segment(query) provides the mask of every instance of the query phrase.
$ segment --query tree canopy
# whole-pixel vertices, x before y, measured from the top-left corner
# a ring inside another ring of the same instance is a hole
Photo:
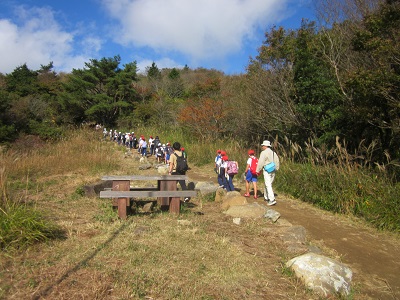
[[[193,136],[202,139],[217,139],[234,137],[249,145],[266,138],[287,138],[294,143],[302,144],[312,140],[315,145],[329,149],[341,139],[350,152],[360,151],[360,145],[375,144],[376,150],[370,158],[371,163],[384,163],[389,159],[395,162],[399,159],[400,129],[399,92],[400,82],[400,30],[400,1],[369,0],[364,2],[350,0],[346,2],[339,1],[319,2],[319,7],[323,22],[303,20],[301,27],[295,30],[273,27],[265,32],[265,41],[260,45],[257,57],[251,58],[245,74],[229,76],[215,70],[182,68],[160,69],[154,61],[144,74],[139,73],[135,61],[120,67],[121,58],[117,55],[111,58],[92,59],[81,69],[75,69],[69,74],[57,74],[52,71],[53,64],[42,65],[40,70],[31,70],[24,64],[16,68],[12,73],[0,76],[0,142],[11,141],[20,134],[37,134],[47,137],[53,136],[52,127],[77,126],[83,122],[92,122],[110,126],[133,126],[137,124],[157,124],[161,126],[180,126]]]

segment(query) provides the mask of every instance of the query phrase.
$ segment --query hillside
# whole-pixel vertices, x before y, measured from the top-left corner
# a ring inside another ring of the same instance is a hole
[[[30,201],[36,201],[36,206],[47,212],[50,217],[65,230],[65,239],[37,245],[22,253],[2,253],[0,257],[0,299],[261,299],[319,299],[288,274],[283,265],[293,254],[289,253],[279,235],[278,227],[283,225],[269,223],[264,220],[246,220],[239,226],[234,224],[231,218],[223,214],[218,203],[194,199],[184,207],[180,217],[158,212],[146,213],[141,211],[124,221],[115,220],[115,213],[110,212],[110,200],[83,196],[76,192],[81,185],[100,181],[100,177],[78,172],[73,172],[39,179],[49,183],[46,189],[30,196]],[[398,237],[379,232],[349,218],[330,214],[278,193],[276,209],[281,215],[281,220],[306,227],[308,235],[307,245],[317,247],[326,255],[340,260],[353,269],[353,299],[397,299],[400,295],[400,281],[397,275],[400,266],[396,258],[400,248]],[[120,166],[113,174],[154,174],[155,169],[138,170],[138,160],[116,153],[114,159],[120,161]],[[192,181],[216,181],[211,165],[200,168],[192,167],[188,174]],[[237,184],[236,189],[243,189],[242,184]],[[261,197],[256,202],[262,203]]]

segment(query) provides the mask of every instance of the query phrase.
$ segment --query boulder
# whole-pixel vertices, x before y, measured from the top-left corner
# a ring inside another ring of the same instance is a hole
[[[143,207],[143,212],[151,212],[153,207],[153,202],[150,202],[146,203]]]
[[[107,188],[111,189],[112,187],[112,181],[110,180],[106,180],[108,181],[103,181],[88,185],[83,186],[83,190],[85,194],[86,197],[98,197],[100,193],[100,191],[102,191]]]
[[[151,164],[147,162],[148,163],[143,163],[139,165],[139,170],[146,170],[151,168],[152,166]]]
[[[241,196],[240,192],[236,191],[230,191],[226,193],[226,197],[225,197],[226,199],[231,198],[238,197],[236,196]]]
[[[222,210],[226,210],[231,207],[234,206],[242,206],[248,203],[246,198],[242,196],[236,196],[234,197],[228,197],[224,198],[222,203],[221,206]]]
[[[230,206],[225,213],[226,214],[235,218],[253,218],[251,219],[261,218],[264,216],[267,209],[266,207],[257,203],[250,203],[252,204],[240,205]],[[238,198],[233,198],[230,200],[236,199]]]
[[[215,202],[222,202],[225,197],[226,197],[227,193],[227,191],[225,189],[217,187],[215,198]]]
[[[158,174],[165,175],[167,175],[169,170],[169,167],[167,165],[163,164],[164,165],[159,165],[157,168],[157,170]]]
[[[265,215],[263,216],[266,218],[270,220],[274,223],[280,218],[280,213],[272,209],[268,209]]]
[[[282,230],[282,234],[280,234],[281,239],[282,239],[286,246],[288,251],[291,253],[298,253],[296,254],[304,253],[309,251],[309,249],[306,245],[307,240],[306,235],[306,229],[302,226],[292,226]]]
[[[330,297],[339,294],[344,297],[347,297],[350,293],[350,289],[352,277],[352,270],[336,260],[314,253],[308,253],[294,258],[286,262],[286,267],[291,268],[295,273],[296,277],[300,278],[306,286],[308,288],[312,290],[322,297]]]
[[[306,229],[302,226],[293,226],[284,230],[283,234],[281,236],[282,240],[286,243],[304,243],[307,241],[306,234]]]
[[[194,189],[200,191],[201,196],[202,195],[205,195],[213,193],[217,191],[218,190],[218,186],[211,182],[197,182],[195,185]]]

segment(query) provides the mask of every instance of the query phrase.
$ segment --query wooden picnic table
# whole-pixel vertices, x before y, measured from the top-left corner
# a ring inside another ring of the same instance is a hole
[[[179,214],[181,205],[181,198],[190,197],[195,197],[198,193],[193,190],[177,190],[177,180],[186,180],[188,179],[187,175],[133,175],[111,176],[102,176],[102,180],[112,181],[112,189],[103,191],[100,192],[100,198],[112,198],[116,200],[118,208],[118,214],[121,219],[126,219],[127,215],[127,209],[130,205],[130,199],[147,198],[152,197],[157,198],[157,201],[161,208],[165,210],[169,207],[169,212]],[[157,188],[151,187],[131,187],[131,183],[137,181],[157,181]]]

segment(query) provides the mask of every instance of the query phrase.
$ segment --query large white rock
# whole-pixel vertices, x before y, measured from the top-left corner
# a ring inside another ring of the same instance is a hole
[[[309,253],[293,258],[286,263],[286,267],[290,268],[295,272],[296,276],[302,280],[307,287],[313,290],[320,295],[324,297],[336,294],[340,294],[343,296],[349,296],[352,277],[352,273],[351,269],[337,261],[327,257],[313,253]]]

